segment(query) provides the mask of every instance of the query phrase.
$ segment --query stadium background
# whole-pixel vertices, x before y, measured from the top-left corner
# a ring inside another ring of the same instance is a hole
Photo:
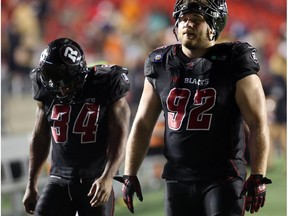
[[[30,70],[38,64],[39,56],[46,43],[58,37],[69,37],[79,42],[84,50],[89,65],[101,62],[113,63],[125,66],[129,69],[129,76],[132,85],[131,90],[127,98],[132,110],[132,120],[138,105],[142,89],[143,75],[143,62],[150,51],[159,46],[176,42],[172,32],[173,22],[171,15],[173,10],[174,0],[111,0],[107,1],[85,0],[1,0],[1,7],[1,216],[25,216],[21,201],[27,179],[28,149],[29,136],[34,125],[35,104],[31,97],[31,85],[28,74]],[[273,184],[268,186],[268,194],[266,206],[258,215],[269,215],[282,216],[286,215],[286,124],[286,83],[287,68],[286,37],[286,0],[227,0],[229,11],[228,21],[219,41],[238,40],[247,41],[257,48],[261,69],[260,76],[263,82],[267,101],[268,113],[271,132],[271,151],[267,176],[273,180]],[[160,176],[164,160],[161,154],[161,118],[153,137],[149,154],[146,158],[139,173],[139,177],[143,186],[144,198],[144,203],[135,202],[136,208],[136,215],[156,216],[163,215],[163,185]],[[129,214],[121,199],[121,192],[120,185],[115,182],[115,187],[117,199],[116,216]],[[49,167],[48,162],[39,183],[41,187],[45,181]]]

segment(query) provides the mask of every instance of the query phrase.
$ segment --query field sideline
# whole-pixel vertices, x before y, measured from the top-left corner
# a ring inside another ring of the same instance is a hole
[[[252,215],[257,216],[272,216],[270,215],[279,216],[286,216],[286,208],[287,199],[286,194],[287,190],[286,179],[287,181],[286,170],[286,162],[284,158],[279,158],[275,163],[274,167],[267,172],[267,177],[271,179],[273,183],[267,186],[267,191],[266,203],[265,207],[258,212],[253,214],[247,213],[244,215],[248,216]],[[134,215],[141,216],[164,216],[163,205],[163,189],[153,191],[143,191],[144,200],[143,203],[139,202],[136,198],[135,203],[135,211]],[[116,201],[115,216],[125,216],[130,215],[132,216],[121,199]]]

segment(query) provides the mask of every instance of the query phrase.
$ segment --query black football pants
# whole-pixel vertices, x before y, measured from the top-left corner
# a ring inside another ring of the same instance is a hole
[[[91,197],[86,196],[88,193],[94,180],[95,179],[74,179],[76,180],[69,179],[65,179],[51,176],[43,189],[43,191],[37,203],[34,216],[75,216],[77,211],[79,216],[112,216],[114,212],[114,194],[112,190],[111,195],[109,201],[102,205],[98,207],[91,207],[90,202]]]
[[[166,216],[235,216],[243,216],[245,211],[244,206],[244,198],[239,198],[243,185],[243,180],[236,178],[231,178],[224,180],[214,180],[194,182],[186,182],[172,181],[166,180],[165,202],[165,206]]]

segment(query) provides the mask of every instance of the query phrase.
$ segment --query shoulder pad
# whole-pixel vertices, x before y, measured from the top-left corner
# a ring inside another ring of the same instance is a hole
[[[118,65],[96,65],[89,68],[89,75],[86,79],[85,91],[86,97],[95,97],[99,103],[104,104],[109,104],[122,97],[124,97],[130,88],[130,84],[128,76],[127,77],[128,72],[127,68],[122,67]]]
[[[258,60],[256,56],[256,49],[248,43],[246,42],[237,42],[233,44],[233,47],[231,51],[231,64],[233,65],[235,77],[236,77],[236,81],[242,78],[251,74],[257,74],[260,69],[260,65]]]
[[[104,73],[115,72],[128,74],[128,69],[124,67],[117,65],[113,64],[113,65],[106,64],[102,64],[100,65],[96,65],[91,68],[90,69],[94,70],[94,74],[96,74],[100,72]]]
[[[255,48],[248,43],[246,42],[242,42],[236,41],[238,42],[234,42],[233,45],[234,45],[233,48],[234,53],[240,55],[242,54],[250,51],[251,52],[255,52],[256,50]]]
[[[168,45],[170,46],[165,46],[159,47],[154,50],[149,54],[149,58],[151,62],[162,62],[166,53],[171,49],[173,45]]]
[[[249,56],[249,57],[254,63],[259,64],[259,62],[256,55],[257,49],[252,46],[249,43],[245,42],[235,42],[233,47],[232,54],[233,52],[232,56],[235,58],[239,57],[237,56],[245,55]]]

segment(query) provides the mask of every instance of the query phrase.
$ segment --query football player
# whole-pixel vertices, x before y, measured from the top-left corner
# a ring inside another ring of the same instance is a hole
[[[149,146],[149,141],[154,127],[159,115],[163,110],[165,119],[165,139],[164,154],[167,160],[162,176],[166,180],[165,195],[165,210],[167,216],[193,215],[202,216],[222,215],[229,216],[239,216],[244,214],[245,208],[252,213],[257,212],[265,204],[266,184],[272,182],[265,177],[269,144],[269,135],[265,99],[261,82],[257,74],[259,70],[259,63],[256,56],[256,48],[245,42],[237,42],[215,43],[226,23],[228,11],[225,0],[178,0],[175,4],[173,15],[175,22],[174,32],[180,43],[158,48],[150,53],[146,60],[144,69],[145,79],[143,92],[128,140],[125,159],[125,169],[123,179],[123,198],[130,211],[134,213],[133,196],[135,192],[141,202],[143,198],[137,174]],[[246,146],[244,134],[244,120],[250,129],[249,147],[251,166],[251,176],[246,180],[246,163],[244,156]]]
[[[127,76],[127,69],[117,65],[96,65],[92,67],[87,67],[83,51],[78,43],[68,38],[60,38],[50,42],[41,55],[40,66],[31,72],[31,77],[33,84],[33,96],[37,102],[36,121],[32,136],[30,147],[29,174],[28,182],[23,201],[26,212],[39,216],[75,216],[76,212],[81,216],[112,216],[114,211],[114,197],[112,185],[113,178],[124,158],[125,148],[129,125],[130,109],[125,98],[130,86]],[[52,142],[52,161],[49,179],[38,199],[37,181],[44,163],[49,153],[51,140]]]

